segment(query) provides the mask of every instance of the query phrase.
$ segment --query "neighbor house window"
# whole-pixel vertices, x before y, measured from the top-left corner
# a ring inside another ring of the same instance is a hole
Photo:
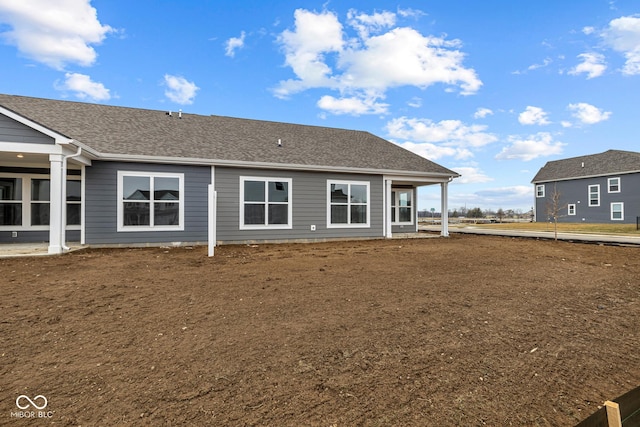
[[[615,203],[611,203],[611,220],[624,220],[624,203],[620,202],[613,202]]]
[[[573,216],[571,215],[576,215],[576,205],[574,204],[568,204],[568,215]]]
[[[292,229],[292,179],[285,178],[240,177],[240,229],[270,228],[275,229]]]
[[[608,181],[608,192],[611,193],[618,193],[621,191],[620,186],[620,179],[621,178],[618,177],[614,178],[609,178]]]
[[[0,226],[22,226],[22,186],[23,180],[20,178],[0,177]]]
[[[118,171],[118,231],[174,230],[184,230],[184,174],[133,172]]]
[[[599,206],[600,204],[600,185],[589,185],[588,187],[589,197],[589,201],[588,205],[591,206]]]
[[[393,224],[413,224],[413,214],[412,199],[413,189],[408,189],[398,190],[392,190],[391,211],[391,219]]]
[[[327,226],[336,228],[341,227],[369,227],[370,209],[369,182],[357,181],[339,181],[327,180],[328,193]]]
[[[539,185],[536,185],[536,196],[537,198],[541,198],[545,197],[545,185],[543,184]]]

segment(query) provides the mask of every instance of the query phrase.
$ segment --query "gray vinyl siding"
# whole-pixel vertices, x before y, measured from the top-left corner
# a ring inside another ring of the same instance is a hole
[[[90,245],[133,245],[207,242],[207,232],[208,202],[208,185],[211,181],[211,168],[207,166],[192,166],[94,161],[91,167],[86,167],[85,202],[85,242]],[[161,231],[117,232],[117,177],[118,171],[127,171],[159,173],[184,173],[184,231]]]
[[[549,216],[547,207],[555,187],[560,195],[560,201],[559,205],[563,208],[560,212],[559,222],[576,223],[582,222],[587,223],[635,223],[637,218],[640,214],[640,173],[632,174],[616,174],[607,176],[545,183],[545,198],[535,198],[536,218],[538,222],[549,221]],[[590,185],[600,185],[600,206],[589,206],[589,189]],[[611,203],[624,202],[624,220],[611,220]],[[617,193],[608,193],[608,178],[620,178],[620,185],[621,191]],[[574,204],[576,208],[576,215],[567,215],[567,204]]]
[[[53,138],[47,136],[35,130],[4,115],[0,114],[0,141],[7,142],[25,143],[46,144],[52,144],[55,142]]]
[[[0,231],[0,244],[11,244],[15,243],[19,244],[24,243],[49,243],[49,230],[37,230],[33,231],[27,230],[20,230],[16,232],[18,237],[12,237],[12,231]],[[67,230],[66,235],[66,242],[79,243],[80,241],[80,230]]]
[[[222,243],[303,240],[316,240],[350,238],[383,238],[383,205],[382,201],[383,187],[382,177],[377,175],[343,174],[276,170],[268,170],[215,167],[215,186],[217,193],[217,242]],[[240,176],[290,178],[292,182],[292,228],[283,230],[266,229],[262,230],[240,230]],[[370,228],[327,228],[327,180],[358,181],[370,182]],[[311,225],[316,225],[316,231],[311,231]]]

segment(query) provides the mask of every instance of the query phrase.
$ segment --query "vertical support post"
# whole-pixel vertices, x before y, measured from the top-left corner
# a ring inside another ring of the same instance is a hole
[[[415,225],[414,232],[417,233],[419,232],[419,219],[417,206],[418,194],[418,189],[419,188],[415,187],[412,190],[411,199],[410,201],[413,214],[413,218]]]
[[[448,182],[443,182],[445,183],[441,183],[441,236],[445,237],[449,237],[448,224]]]
[[[384,190],[384,196],[385,228],[385,238],[392,238],[392,226],[391,217],[392,193],[391,189],[392,179],[385,179],[384,182],[385,187]]]
[[[63,248],[64,242],[61,240],[64,238],[63,229],[64,225],[63,210],[64,201],[62,199],[64,196],[63,186],[66,185],[62,169],[63,156],[58,154],[53,154],[49,155],[50,167],[50,220],[49,241],[48,254],[59,254],[63,252]]]
[[[217,239],[216,233],[217,221],[217,193],[214,189],[213,184],[209,184],[208,187],[208,256],[213,258],[214,254],[214,249],[216,245]]]

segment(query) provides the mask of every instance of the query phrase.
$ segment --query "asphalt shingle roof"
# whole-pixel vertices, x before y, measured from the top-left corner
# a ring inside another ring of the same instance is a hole
[[[211,162],[224,161],[304,166],[323,166],[331,168],[351,168],[384,171],[402,171],[458,177],[457,173],[368,132],[324,127],[217,116],[208,116],[182,113],[181,119],[176,111],[170,116],[164,111],[132,108],[0,94],[1,106],[58,133],[82,143],[106,157],[110,155],[141,156],[198,159]],[[278,147],[278,140],[282,140],[282,147]]]
[[[547,162],[538,172],[531,182],[534,183],[563,180],[625,173],[640,172],[640,153],[636,152],[616,150],[609,150],[602,153],[582,156]]]

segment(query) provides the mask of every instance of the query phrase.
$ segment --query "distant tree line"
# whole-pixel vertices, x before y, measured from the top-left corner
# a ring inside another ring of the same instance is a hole
[[[504,219],[532,219],[532,210],[525,212],[521,209],[508,209],[504,210],[501,208],[497,210],[487,209],[483,210],[478,207],[470,208],[460,207],[449,211],[449,218],[461,218],[459,217],[479,219],[484,218],[495,218],[501,221]],[[441,212],[432,212],[426,209],[418,212],[418,218],[441,218]]]

